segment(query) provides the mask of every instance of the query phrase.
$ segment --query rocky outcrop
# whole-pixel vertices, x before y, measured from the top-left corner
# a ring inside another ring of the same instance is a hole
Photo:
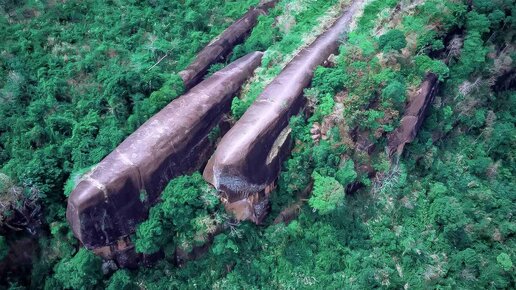
[[[438,77],[432,73],[428,73],[421,85],[417,93],[408,103],[405,108],[403,116],[398,127],[387,136],[388,143],[387,146],[387,154],[392,157],[396,152],[399,156],[403,152],[404,146],[414,140],[425,118],[428,108],[434,97],[438,87]]]
[[[220,121],[223,115],[229,111],[232,98],[242,85],[260,64],[263,53],[254,52],[239,59],[200,83],[184,95],[173,101],[146,122],[125,140],[111,153],[82,178],[68,199],[67,218],[76,237],[89,249],[98,249],[98,253],[109,252],[109,249],[119,252],[131,247],[123,239],[133,233],[137,224],[147,218],[149,207],[157,201],[161,192],[172,178],[198,169],[206,160],[211,152],[208,134]]]
[[[257,6],[252,8],[207,45],[204,49],[200,51],[190,65],[185,69],[179,73],[182,79],[186,89],[189,89],[201,81],[204,76],[211,65],[222,60],[232,51],[233,47],[242,42],[251,31],[257,23],[257,20],[259,16],[267,13],[279,0],[271,0],[263,3]]]
[[[337,52],[342,34],[349,28],[353,16],[360,8],[364,1],[358,0],[352,3],[343,14],[326,32],[321,35],[310,45],[302,50],[264,90],[261,94],[229,132],[222,139],[216,151],[206,166],[204,173],[204,178],[219,190],[228,210],[233,213],[240,220],[250,220],[259,224],[267,212],[268,202],[268,195],[279,172],[280,166],[290,149],[290,141],[288,125],[289,119],[298,112],[303,102],[303,89],[310,84],[315,68],[324,62],[331,54]]]

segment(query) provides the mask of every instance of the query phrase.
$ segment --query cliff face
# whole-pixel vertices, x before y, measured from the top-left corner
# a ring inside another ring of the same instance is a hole
[[[337,51],[341,36],[349,27],[353,17],[363,4],[363,0],[357,0],[352,3],[343,14],[326,32],[321,35],[310,45],[299,53],[267,87],[236,124],[222,139],[204,172],[205,179],[221,191],[227,208],[235,214],[238,219],[249,219],[255,222],[259,223],[265,215],[268,202],[267,196],[279,172],[281,164],[288,152],[290,139],[287,127],[289,119],[299,111],[303,101],[302,95],[303,89],[309,85],[316,67],[320,65],[333,53]]]
[[[206,160],[210,150],[208,134],[220,121],[224,113],[229,110],[232,98],[244,82],[261,63],[262,52],[255,52],[239,59],[193,88],[187,93],[172,102],[145,123],[125,140],[82,179],[71,194],[68,201],[67,218],[76,237],[89,249],[113,245],[122,238],[134,233],[136,225],[147,217],[149,207],[158,199],[159,195],[170,179],[197,169]]]
[[[259,16],[267,13],[280,0],[272,0],[252,8],[225,30],[202,50],[197,55],[191,64],[185,69],[179,73],[187,90],[199,83],[211,65],[225,58],[237,44],[241,43],[251,31],[257,23],[257,20]]]

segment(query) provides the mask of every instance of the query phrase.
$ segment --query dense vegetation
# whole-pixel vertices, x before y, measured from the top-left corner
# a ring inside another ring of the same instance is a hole
[[[133,270],[117,269],[79,246],[64,218],[66,199],[75,177],[96,163],[145,120],[183,91],[176,73],[187,65],[197,51],[256,1],[126,1],[68,1],[45,4],[37,1],[3,1],[0,13],[2,40],[0,52],[0,255],[1,284],[8,288],[139,289],[195,288],[238,289],[368,289],[372,288],[509,289],[516,283],[516,223],[515,219],[516,185],[516,92],[505,84],[511,73],[514,78],[516,6],[512,0],[424,1],[370,0],[331,64],[316,71],[311,87],[306,89],[307,104],[304,112],[290,121],[295,144],[290,157],[286,160],[271,199],[271,211],[265,224],[236,223],[224,210],[215,194],[198,173],[173,179],[162,195],[162,201],[152,208],[149,219],[140,225],[133,238],[137,251],[148,254],[162,251],[165,258],[151,266]],[[301,47],[310,42],[348,1],[283,0],[268,15],[260,16],[260,22],[243,44],[237,47],[228,61],[255,49],[267,51],[261,67],[232,104],[233,119],[238,119],[261,91]],[[386,135],[398,126],[406,104],[429,72],[437,74],[441,84],[417,139],[400,155],[388,156],[385,151]],[[209,242],[209,250],[197,260],[177,261],[177,250],[188,253]],[[273,222],[281,211],[297,206],[298,216],[288,224]]]

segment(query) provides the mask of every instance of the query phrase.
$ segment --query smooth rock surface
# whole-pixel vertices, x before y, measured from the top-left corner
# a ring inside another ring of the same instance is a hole
[[[118,147],[82,178],[68,199],[67,218],[75,235],[87,248],[91,249],[115,245],[117,241],[135,232],[136,225],[147,218],[149,207],[156,202],[161,192],[172,178],[198,169],[206,160],[210,153],[208,134],[220,121],[223,115],[229,111],[232,98],[261,62],[263,52],[253,52],[237,60],[194,87],[187,93],[172,102],[151,118],[121,143]]]
[[[289,135],[285,130],[291,117],[298,113],[303,103],[303,91],[310,83],[315,69],[337,51],[343,35],[349,28],[353,17],[363,5],[364,0],[357,0],[352,3],[326,32],[322,34],[311,44],[300,52],[264,90],[256,100],[233,127],[222,139],[204,171],[204,178],[222,192],[222,196],[227,208],[240,220],[248,219],[258,224],[263,219],[265,208],[268,203],[267,196],[271,186],[279,174],[280,167],[290,148],[290,140]]]

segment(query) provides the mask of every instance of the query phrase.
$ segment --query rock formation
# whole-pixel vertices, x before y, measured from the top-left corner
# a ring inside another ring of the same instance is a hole
[[[224,113],[229,111],[232,98],[242,85],[253,73],[254,69],[260,65],[263,52],[253,52],[237,60],[197,85],[184,95],[173,101],[150,119],[126,139],[111,153],[82,178],[68,199],[67,218],[76,237],[89,249],[98,249],[97,253],[108,255],[112,252],[129,247],[128,236],[134,232],[136,226],[148,216],[149,207],[157,201],[161,192],[172,178],[198,169],[206,160],[210,153],[208,134],[220,121]]]
[[[258,6],[252,8],[207,45],[204,49],[200,51],[190,65],[185,69],[179,73],[182,79],[186,89],[189,89],[201,81],[204,76],[211,65],[222,60],[232,51],[233,47],[242,42],[255,26],[259,16],[267,13],[280,0],[273,0],[261,4]]]
[[[339,46],[341,37],[349,27],[353,16],[360,8],[364,1],[358,0],[352,3],[343,14],[326,32],[321,35],[310,45],[301,51],[266,88],[235,125],[222,139],[216,151],[206,166],[203,177],[220,191],[227,210],[235,214],[236,218],[240,220],[248,219],[259,224],[267,212],[268,204],[268,196],[278,175],[282,163],[290,148],[290,143],[288,123],[290,118],[298,112],[303,102],[303,89],[309,85],[316,67],[323,63],[331,54],[336,52]]]
[[[388,143],[387,146],[387,152],[389,156],[393,156],[396,152],[399,156],[403,151],[405,144],[412,142],[415,138],[426,116],[427,110],[429,105],[433,99],[438,87],[438,77],[432,73],[428,73],[416,94],[408,103],[405,108],[403,116],[398,127],[387,136]]]

